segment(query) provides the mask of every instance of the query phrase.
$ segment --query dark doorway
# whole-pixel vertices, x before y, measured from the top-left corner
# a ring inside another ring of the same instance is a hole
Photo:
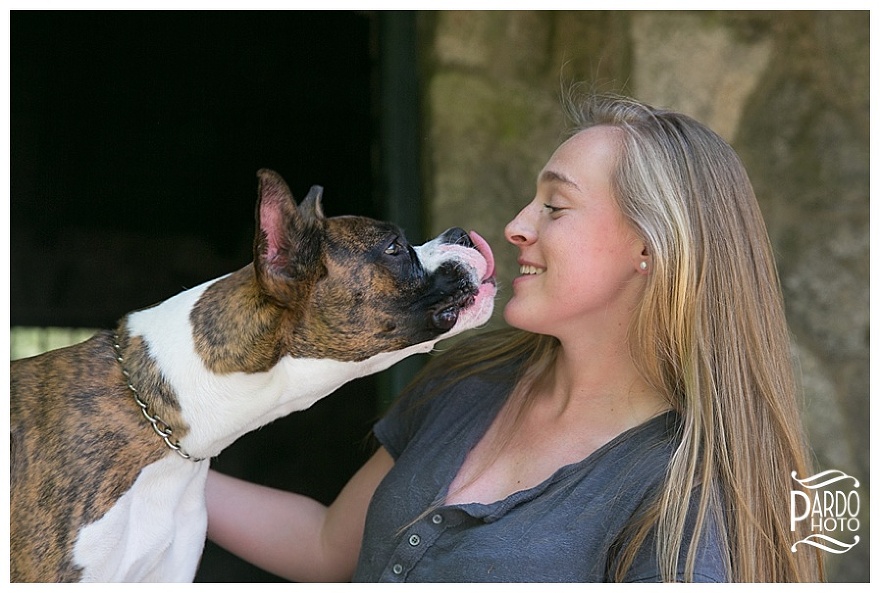
[[[250,262],[257,169],[269,166],[283,175],[298,198],[313,184],[324,185],[324,207],[328,215],[348,213],[380,217],[388,210],[377,192],[376,49],[377,15],[364,12],[13,12],[11,16],[11,325],[110,328],[124,312],[143,307]],[[355,381],[309,410],[276,422],[239,440],[212,463],[213,467],[264,484],[290,489],[329,502],[371,451],[366,438],[378,411],[377,386],[382,377]],[[208,544],[197,581],[265,581],[274,579]]]
[[[249,261],[257,169],[268,166],[282,173],[296,196],[303,196],[312,184],[324,185],[327,212],[378,215],[381,206],[374,200],[371,146],[374,136],[370,15],[352,12],[13,12],[11,18],[11,116],[12,324],[108,325],[129,308],[147,305]]]

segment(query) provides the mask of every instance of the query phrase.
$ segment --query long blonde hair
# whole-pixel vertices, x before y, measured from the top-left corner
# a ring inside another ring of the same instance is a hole
[[[711,509],[722,509],[732,580],[744,582],[816,581],[823,577],[819,553],[789,550],[792,543],[808,535],[790,532],[788,510],[791,471],[812,475],[800,415],[780,286],[769,239],[750,181],[735,151],[715,133],[691,118],[621,97],[591,95],[581,100],[567,99],[566,107],[574,123],[572,134],[596,125],[613,126],[622,131],[620,151],[612,182],[619,208],[643,238],[652,261],[641,307],[636,311],[630,331],[631,354],[644,378],[681,415],[681,442],[670,462],[665,482],[654,504],[632,522],[611,577],[622,579],[636,552],[656,528],[659,566],[664,580],[677,580],[679,554],[686,552],[686,579],[692,578],[702,527]],[[529,356],[520,386],[540,380],[559,346],[555,339],[514,331],[483,335],[442,357],[443,364],[428,366],[444,372],[457,367],[468,372],[483,372],[518,357]],[[698,496],[697,528],[690,541],[684,541],[685,519],[693,496]]]

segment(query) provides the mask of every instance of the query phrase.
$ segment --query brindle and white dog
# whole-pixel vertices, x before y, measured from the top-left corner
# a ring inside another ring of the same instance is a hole
[[[410,246],[396,225],[356,216],[324,217],[320,204],[321,189],[315,186],[297,207],[284,181],[275,172],[261,170],[253,264],[184,292],[153,307],[127,314],[114,331],[103,331],[81,344],[11,364],[11,581],[191,581],[203,549],[206,526],[204,487],[210,459],[245,433],[292,412],[306,408],[351,379],[380,371],[412,354],[429,351],[437,341],[485,323],[491,314],[495,292],[492,251],[479,235],[454,229],[419,247]]]

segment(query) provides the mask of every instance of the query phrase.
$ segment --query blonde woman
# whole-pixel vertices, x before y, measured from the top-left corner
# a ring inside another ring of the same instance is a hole
[[[297,494],[275,491],[212,472],[208,482],[209,538],[254,563],[291,580],[448,581],[810,581],[822,578],[817,554],[789,549],[803,535],[789,532],[788,497],[790,474],[810,475],[789,355],[788,336],[772,252],[749,180],[733,150],[713,132],[688,117],[618,97],[591,97],[570,109],[576,127],[538,175],[535,198],[505,227],[506,239],[518,249],[520,270],[503,313],[511,329],[475,337],[437,357],[374,430],[381,446],[328,508]]]

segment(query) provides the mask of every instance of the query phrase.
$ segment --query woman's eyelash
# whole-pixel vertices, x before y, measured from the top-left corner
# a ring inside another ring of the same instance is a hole
[[[543,207],[548,210],[552,213],[554,213],[562,210],[563,208],[553,206],[545,203]]]

